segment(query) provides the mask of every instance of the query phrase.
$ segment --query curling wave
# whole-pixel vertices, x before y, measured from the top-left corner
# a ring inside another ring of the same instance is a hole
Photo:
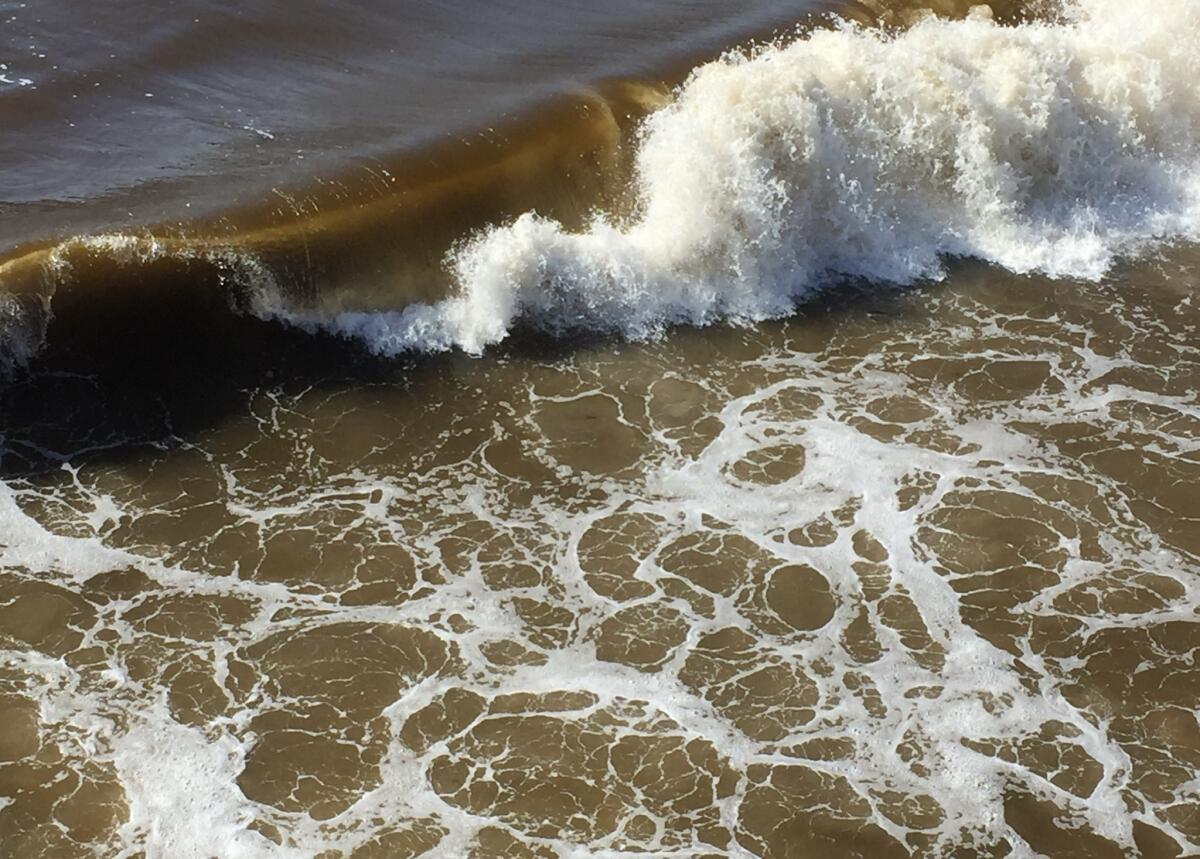
[[[940,277],[948,257],[976,257],[1017,272],[1039,272],[1055,278],[1100,278],[1116,259],[1165,240],[1200,238],[1200,16],[1200,0],[1164,0],[1151,10],[1117,0],[1074,0],[1050,21],[1001,26],[983,6],[963,20],[927,19],[899,33],[847,23],[749,54],[731,54],[694,72],[671,105],[648,118],[642,131],[636,165],[637,215],[624,221],[599,215],[582,231],[531,212],[459,245],[447,261],[458,289],[452,298],[385,313],[348,312],[325,318],[265,304],[260,314],[361,339],[377,354],[458,348],[477,353],[523,324],[555,334],[584,329],[646,339],[675,324],[703,325],[722,319],[754,321],[787,314],[806,296],[832,282],[851,278],[903,284]]]

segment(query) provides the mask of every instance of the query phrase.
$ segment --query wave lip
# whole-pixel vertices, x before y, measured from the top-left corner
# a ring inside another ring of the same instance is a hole
[[[628,139],[639,120],[665,103],[669,91],[659,85],[614,79],[547,99],[535,110],[510,117],[473,139],[449,140],[414,151],[397,153],[389,163],[351,170],[337,182],[318,179],[306,188],[276,192],[269,201],[186,224],[161,224],[135,232],[100,232],[18,247],[0,258],[0,371],[27,363],[49,335],[56,345],[71,346],[80,326],[96,330],[93,316],[112,323],[101,332],[117,338],[126,330],[155,325],[144,305],[151,304],[166,324],[186,321],[190,311],[251,311],[263,318],[328,318],[342,310],[390,309],[443,300],[453,288],[443,262],[446,252],[472,230],[534,208],[570,227],[583,228],[596,205],[619,211],[631,168]]]
[[[1200,1],[1166,0],[1150,15],[1115,0],[1076,0],[1056,20],[1001,27],[982,6],[964,20],[927,19],[898,34],[847,23],[751,55],[733,54],[696,70],[670,106],[648,118],[640,138],[635,180],[638,214],[625,222],[599,215],[580,232],[532,212],[486,231],[460,247],[448,262],[459,291],[453,298],[389,313],[343,313],[326,319],[272,310],[272,316],[362,339],[377,354],[458,348],[475,353],[503,339],[517,321],[557,334],[582,328],[644,339],[674,324],[703,325],[719,319],[757,320],[789,313],[799,299],[836,279],[855,278],[901,284],[942,277],[946,257],[975,257],[1017,272],[1039,272],[1053,278],[1099,278],[1121,257],[1163,240],[1200,237],[1200,53]]]

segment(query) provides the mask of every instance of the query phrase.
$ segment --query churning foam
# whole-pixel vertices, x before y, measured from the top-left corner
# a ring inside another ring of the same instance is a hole
[[[517,321],[555,333],[583,327],[645,338],[672,324],[704,324],[723,318],[754,320],[787,314],[799,299],[835,279],[858,278],[903,284],[941,277],[945,257],[974,256],[1019,272],[1096,279],[1121,255],[1134,253],[1150,243],[1200,234],[1200,0],[1164,0],[1150,8],[1117,0],[1074,0],[1056,22],[1000,27],[983,7],[961,21],[929,19],[898,35],[847,24],[747,56],[735,53],[695,71],[672,105],[648,119],[640,143],[636,184],[641,213],[628,224],[597,216],[587,231],[574,233],[534,212],[487,231],[453,252],[449,262],[460,289],[450,300],[383,314],[347,313],[317,324],[363,339],[379,354],[458,347],[474,353],[503,339]]]

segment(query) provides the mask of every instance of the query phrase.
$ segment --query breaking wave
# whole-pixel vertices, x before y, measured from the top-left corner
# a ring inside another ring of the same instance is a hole
[[[731,54],[694,72],[670,106],[649,117],[642,130],[636,166],[637,215],[624,221],[598,214],[586,229],[574,231],[534,212],[483,232],[455,249],[448,261],[459,291],[447,300],[381,313],[345,312],[326,319],[266,306],[263,313],[360,339],[379,354],[459,348],[474,353],[500,341],[519,323],[556,334],[585,328],[645,339],[674,324],[702,325],[723,319],[752,321],[788,314],[804,296],[836,280],[856,279],[903,284],[939,278],[948,257],[975,257],[1017,272],[1039,272],[1055,278],[1098,278],[1120,257],[1162,241],[1200,235],[1200,35],[1200,1],[1166,0],[1152,9],[1115,0],[1077,0],[1052,21],[1002,26],[981,6],[964,20],[927,19],[899,33],[848,23],[754,52]]]

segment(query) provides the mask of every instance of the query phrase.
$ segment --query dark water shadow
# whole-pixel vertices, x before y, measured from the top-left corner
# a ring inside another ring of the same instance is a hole
[[[57,304],[47,346],[24,371],[0,382],[0,479],[29,478],[83,462],[119,462],[135,458],[149,446],[172,447],[249,410],[254,393],[272,389],[285,396],[315,389],[332,392],[369,386],[411,387],[438,375],[475,382],[491,360],[544,364],[566,362],[584,353],[611,352],[633,347],[614,332],[579,331],[568,336],[557,336],[519,325],[503,343],[477,358],[458,353],[383,358],[372,355],[359,343],[330,335],[307,333],[230,310],[229,296],[216,289],[190,293],[142,291],[125,302],[108,303],[100,313],[94,304]],[[910,290],[853,282],[830,288],[802,303],[793,316],[766,325],[820,329],[848,314],[899,315],[913,304],[900,299]],[[703,328],[672,328],[664,337],[690,350],[705,342],[759,337],[764,328],[721,324]]]
[[[413,368],[414,361],[378,361],[354,345],[332,337],[312,336],[232,310],[229,291],[205,282],[199,289],[184,278],[172,278],[149,287],[106,296],[106,301],[78,300],[78,296],[56,295],[46,345],[29,366],[0,381],[0,479],[35,475],[81,461],[115,461],[134,456],[148,444],[170,446],[216,425],[228,416],[245,412],[250,392],[273,386],[298,390],[352,380],[397,383]]]

